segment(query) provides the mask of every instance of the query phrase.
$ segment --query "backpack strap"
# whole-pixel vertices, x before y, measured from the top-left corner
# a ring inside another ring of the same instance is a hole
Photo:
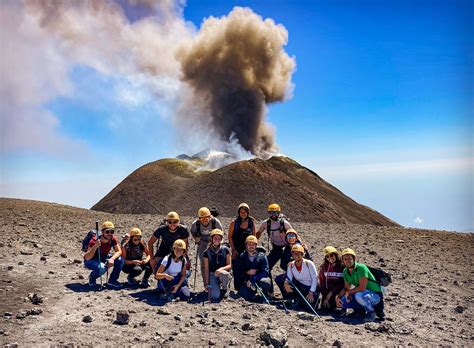
[[[216,219],[213,217],[211,217],[212,230],[213,229],[217,228],[216,227]]]
[[[200,237],[201,235],[201,224],[199,220],[197,220],[196,223],[196,233],[197,237]]]
[[[282,218],[278,219],[280,220],[280,232],[286,232],[285,224],[285,220]]]
[[[271,233],[271,219],[269,218],[267,218],[267,232],[270,239]]]

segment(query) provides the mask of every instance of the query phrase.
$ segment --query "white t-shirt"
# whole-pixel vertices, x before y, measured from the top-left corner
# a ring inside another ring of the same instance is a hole
[[[271,221],[270,228],[270,235],[272,244],[279,246],[285,246],[286,244],[285,239],[285,235],[284,233],[280,233],[280,219],[275,220],[277,221]],[[259,230],[260,231],[266,231],[267,227],[267,219],[265,219],[261,224]],[[285,228],[287,230],[291,228],[293,228],[292,227],[289,222],[285,219],[283,219]]]
[[[170,265],[167,270],[164,271],[164,273],[166,273],[174,277],[179,274],[181,273],[183,264],[181,259],[178,260],[178,262],[175,262],[174,259],[172,259]],[[168,261],[169,255],[168,255],[164,257],[161,263],[165,268]]]
[[[304,259],[303,262],[301,272],[298,271],[295,265],[294,266],[295,261],[289,262],[287,270],[287,277],[291,280],[295,279],[301,283],[307,286],[311,286],[310,291],[315,292],[318,284],[318,278],[315,265],[311,260]]]

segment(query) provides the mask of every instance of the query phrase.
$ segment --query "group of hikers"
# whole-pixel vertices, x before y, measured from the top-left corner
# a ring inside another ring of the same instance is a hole
[[[150,287],[152,274],[157,281],[157,293],[163,301],[170,301],[177,297],[186,301],[193,295],[190,290],[191,262],[188,256],[190,234],[196,246],[196,265],[199,257],[203,285],[209,301],[218,301],[228,297],[231,280],[238,295],[249,301],[262,301],[279,304],[286,309],[301,309],[316,313],[315,309],[344,312],[349,308],[353,309],[351,315],[361,316],[365,321],[384,320],[383,288],[366,265],[357,261],[356,253],[349,247],[340,252],[332,246],[325,246],[323,262],[317,268],[313,261],[308,248],[281,210],[278,204],[273,203],[268,206],[269,217],[260,224],[250,214],[249,204],[243,203],[238,206],[237,216],[230,224],[228,231],[228,243],[224,241],[224,232],[216,209],[200,208],[196,219],[190,229],[181,223],[177,212],[168,213],[163,224],[156,229],[146,244],[142,232],[138,227],[133,228],[119,241],[116,237],[114,223],[106,221],[84,240],[83,245],[85,267],[91,270],[88,285],[96,288],[98,278],[107,273],[107,287],[118,289],[123,286],[118,280],[121,272],[128,274],[127,281],[130,286]],[[257,245],[265,230],[268,235],[268,247],[272,244],[268,256],[264,247]],[[273,279],[271,272],[278,262],[283,273]],[[274,282],[278,286],[283,298],[274,297]],[[196,286],[196,270],[194,270],[194,289]],[[136,279],[143,273],[141,281]]]

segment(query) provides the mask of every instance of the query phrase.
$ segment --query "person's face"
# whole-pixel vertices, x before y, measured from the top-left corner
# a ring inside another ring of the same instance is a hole
[[[242,207],[239,211],[239,214],[242,219],[244,219],[248,217],[248,213],[247,209],[243,208]]]
[[[132,239],[133,244],[138,245],[141,241],[142,237],[140,236],[133,236]]]
[[[275,211],[268,211],[269,217],[273,220],[277,220],[280,213],[281,212]]]
[[[292,251],[292,255],[294,260],[297,261],[301,261],[303,258],[303,253],[302,253],[298,251]]]
[[[254,253],[256,250],[257,244],[252,242],[248,242],[246,245],[246,248],[249,253]]]
[[[342,260],[344,264],[347,268],[352,268],[354,265],[355,261],[352,255],[347,254],[342,257]]]
[[[103,231],[102,229],[102,234],[105,239],[110,240],[111,240],[113,236],[115,231],[113,230],[115,229],[104,229]]]
[[[212,237],[212,241],[213,245],[217,246],[220,245],[221,242],[223,238],[221,238],[223,237],[219,235],[215,235]]]
[[[326,255],[326,259],[329,263],[333,264],[335,263],[337,258],[336,255],[337,254],[332,253],[328,255]]]
[[[287,241],[289,245],[294,245],[296,243],[297,239],[296,235],[291,233],[290,232],[287,236]]]
[[[184,253],[184,249],[176,247],[174,248],[173,249],[174,253],[176,257],[181,257]]]
[[[169,229],[173,231],[177,229],[179,222],[179,220],[170,219],[169,221],[168,219],[168,223]]]
[[[208,226],[211,219],[211,218],[210,214],[209,216],[199,217],[199,220],[203,226]]]

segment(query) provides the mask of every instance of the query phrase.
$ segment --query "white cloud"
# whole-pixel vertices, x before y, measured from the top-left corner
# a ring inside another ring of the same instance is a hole
[[[414,221],[416,224],[420,224],[423,223],[423,219],[419,217],[416,217],[414,220]]]

